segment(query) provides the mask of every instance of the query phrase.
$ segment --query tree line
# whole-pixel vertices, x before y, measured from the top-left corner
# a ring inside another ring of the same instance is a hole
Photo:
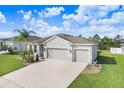
[[[105,36],[102,38],[97,34],[92,37],[90,36],[91,37],[87,38],[95,43],[97,43],[99,49],[104,50],[109,50],[111,46],[112,47],[120,47],[122,37],[119,35],[115,36],[113,39],[106,36]],[[80,35],[78,36],[83,38],[82,35]]]

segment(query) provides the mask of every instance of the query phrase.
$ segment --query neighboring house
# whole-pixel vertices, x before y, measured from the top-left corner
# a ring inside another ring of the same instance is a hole
[[[15,51],[27,50],[27,43],[30,42],[35,41],[33,40],[42,39],[40,37],[34,36],[29,36],[29,38],[25,41],[20,41],[22,42],[15,40],[14,41],[14,37],[4,39],[4,44],[6,44],[12,47],[14,50]]]
[[[43,58],[54,59],[69,61],[76,62],[85,62],[92,63],[96,61],[97,55],[97,45],[90,41],[86,39],[83,39],[77,36],[73,36],[64,34],[60,34],[52,36],[45,38],[39,39],[27,44],[27,49],[29,50],[31,49],[41,57]]]

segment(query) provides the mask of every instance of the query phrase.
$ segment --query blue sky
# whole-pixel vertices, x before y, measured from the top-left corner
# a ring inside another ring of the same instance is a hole
[[[42,5],[32,5],[34,6],[28,5],[21,5],[13,6],[15,5],[7,6],[2,6],[1,4],[0,9],[0,38],[2,38],[14,36],[19,34],[12,31],[15,29],[18,29],[25,28],[28,30],[34,30],[37,34],[35,35],[42,37],[43,37],[59,33],[64,33],[68,34],[77,35],[82,34],[82,36],[87,37],[92,36],[96,34],[99,34],[101,37],[106,36],[114,38],[118,33],[119,34],[123,36],[124,36],[124,6],[119,5],[113,6],[115,5],[109,6],[92,5],[88,6],[70,5],[72,6],[66,5],[57,6],[53,5],[48,6]]]

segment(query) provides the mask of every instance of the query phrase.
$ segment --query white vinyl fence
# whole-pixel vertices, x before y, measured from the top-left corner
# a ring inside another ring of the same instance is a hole
[[[122,49],[123,48],[115,48],[111,47],[110,50],[111,53],[114,54],[123,54]]]

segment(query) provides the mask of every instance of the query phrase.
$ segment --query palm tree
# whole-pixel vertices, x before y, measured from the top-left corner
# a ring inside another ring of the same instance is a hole
[[[21,47],[21,41],[28,40],[29,36],[32,34],[36,34],[34,31],[30,30],[29,31],[23,28],[21,29],[15,29],[14,32],[17,32],[21,35],[14,37],[14,40],[17,41],[17,40],[20,41],[20,50],[22,50]]]
[[[114,39],[116,40],[120,40],[122,38],[121,35],[117,35]]]

